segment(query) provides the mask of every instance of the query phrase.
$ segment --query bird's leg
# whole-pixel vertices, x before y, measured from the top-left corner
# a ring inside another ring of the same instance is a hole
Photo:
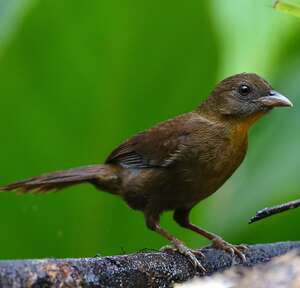
[[[158,233],[166,239],[169,240],[172,244],[172,246],[165,247],[160,250],[164,251],[173,250],[171,251],[176,251],[185,256],[188,257],[188,258],[196,269],[199,269],[206,273],[206,270],[202,265],[198,259],[196,258],[195,254],[201,254],[199,255],[204,256],[203,252],[194,251],[185,246],[184,243],[172,235],[166,230],[161,227],[159,223],[159,215],[153,215],[145,214],[147,227],[152,230]]]
[[[190,209],[185,209],[187,210],[175,210],[174,215],[174,220],[181,226],[197,233],[212,241],[212,247],[226,251],[233,255],[235,254],[242,259],[243,262],[245,262],[246,258],[244,254],[244,251],[248,249],[247,246],[243,245],[233,245],[227,242],[217,235],[207,231],[191,223],[190,224],[189,217]]]

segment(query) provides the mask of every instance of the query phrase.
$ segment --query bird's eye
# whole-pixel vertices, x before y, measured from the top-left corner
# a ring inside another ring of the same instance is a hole
[[[241,85],[239,88],[239,93],[244,96],[248,95],[251,91],[251,88],[247,85]]]

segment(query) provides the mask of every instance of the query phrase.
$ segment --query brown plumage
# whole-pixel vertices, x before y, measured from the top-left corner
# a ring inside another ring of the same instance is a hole
[[[244,259],[242,251],[245,247],[231,245],[216,235],[208,232],[190,223],[188,217],[191,210],[196,204],[216,191],[233,173],[244,159],[247,149],[247,133],[252,124],[274,107],[283,106],[292,106],[291,102],[285,97],[274,91],[268,83],[256,74],[242,73],[230,77],[220,82],[207,99],[193,111],[164,122],[133,137],[126,141],[114,150],[106,160],[105,164],[85,167],[52,173],[11,184],[0,188],[1,191],[20,190],[24,192],[33,191],[43,192],[60,189],[76,184],[87,182],[102,190],[118,195],[125,200],[130,207],[143,211],[147,226],[172,242],[174,249],[187,256],[195,266],[204,269],[195,256],[196,252],[189,249],[182,243],[159,225],[159,217],[162,212],[168,210],[174,210],[174,218],[177,223],[186,228],[194,231],[211,240],[215,246],[238,255]]]

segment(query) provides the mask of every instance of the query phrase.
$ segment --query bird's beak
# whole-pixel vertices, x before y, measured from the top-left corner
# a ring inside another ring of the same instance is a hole
[[[272,108],[273,107],[292,107],[293,105],[291,101],[286,97],[279,93],[273,90],[271,90],[268,95],[257,99],[257,101],[263,104],[263,106]]]

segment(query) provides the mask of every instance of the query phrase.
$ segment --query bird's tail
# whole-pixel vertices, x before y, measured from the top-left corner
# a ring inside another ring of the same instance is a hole
[[[72,169],[50,173],[35,177],[13,183],[0,187],[0,191],[10,191],[17,190],[24,193],[29,192],[45,192],[59,190],[64,188],[70,186],[86,182],[93,184],[99,188],[107,191],[113,193],[117,192],[119,184],[119,178],[117,168],[113,166],[103,164],[105,165],[96,165],[88,166]]]

